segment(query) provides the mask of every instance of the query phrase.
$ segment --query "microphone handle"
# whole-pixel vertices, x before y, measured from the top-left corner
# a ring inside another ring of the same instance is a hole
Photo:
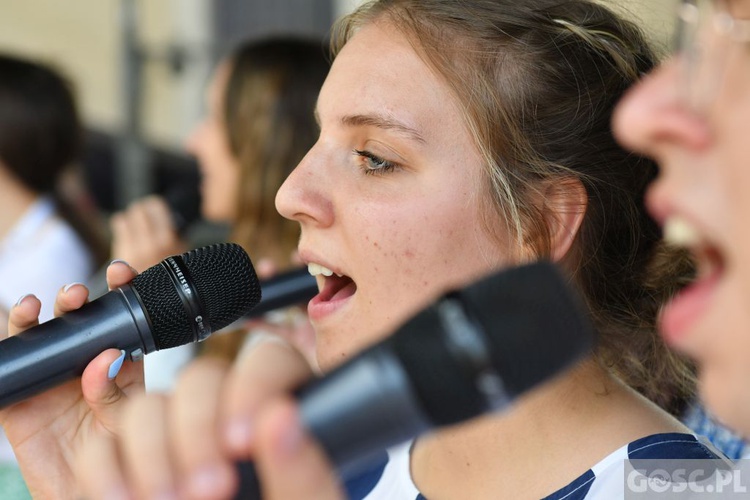
[[[19,334],[0,341],[0,408],[12,404],[81,375],[89,362],[106,349],[113,348],[124,350],[131,359],[137,359],[144,354],[156,350],[149,323],[135,291],[131,286],[125,285],[74,311],[31,328]]]
[[[362,355],[302,389],[298,395],[300,418],[306,428],[323,447],[328,458],[344,480],[353,477],[382,455],[384,449],[402,443],[431,428],[432,424],[418,405],[418,399],[400,362],[386,343],[368,350]],[[261,500],[260,485],[254,465],[249,461],[241,461],[236,466],[241,480],[236,500]]]
[[[244,317],[248,319],[258,317],[270,311],[306,302],[318,293],[317,283],[314,277],[310,275],[306,268],[299,268],[260,282],[261,292],[261,301]]]

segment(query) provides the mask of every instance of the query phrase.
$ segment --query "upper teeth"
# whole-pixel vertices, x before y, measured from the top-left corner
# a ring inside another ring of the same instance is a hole
[[[700,241],[700,235],[698,231],[689,221],[677,216],[672,216],[664,223],[663,235],[664,241],[672,245],[682,247],[687,247],[696,246]]]
[[[315,263],[308,263],[308,271],[312,276],[323,275],[329,277],[333,275],[333,271],[319,264]],[[342,276],[337,274],[338,277]]]

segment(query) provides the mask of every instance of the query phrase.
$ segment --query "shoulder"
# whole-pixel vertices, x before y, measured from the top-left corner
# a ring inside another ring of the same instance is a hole
[[[548,496],[544,500],[609,500],[622,499],[625,491],[625,479],[626,463],[631,465],[639,461],[658,460],[716,460],[718,464],[728,464],[727,459],[707,442],[691,434],[677,433],[664,433],[647,436],[634,441],[613,452],[565,487]]]

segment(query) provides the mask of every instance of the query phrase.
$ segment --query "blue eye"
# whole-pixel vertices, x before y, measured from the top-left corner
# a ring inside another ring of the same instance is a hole
[[[355,155],[362,158],[362,167],[365,174],[384,174],[393,171],[398,165],[398,164],[381,158],[367,151],[361,150],[354,150]]]

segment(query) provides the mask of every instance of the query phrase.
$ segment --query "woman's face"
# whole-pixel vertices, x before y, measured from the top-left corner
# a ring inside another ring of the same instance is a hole
[[[647,204],[654,217],[665,226],[665,234],[693,250],[699,268],[698,279],[666,307],[661,317],[661,328],[668,342],[698,361],[702,393],[708,404],[726,422],[750,435],[750,320],[750,170],[748,132],[750,125],[750,46],[731,41],[715,33],[709,33],[712,51],[701,55],[705,63],[698,67],[693,83],[696,90],[706,94],[689,101],[685,97],[681,61],[677,58],[650,75],[624,99],[615,118],[615,128],[622,144],[657,159],[661,175],[648,191]],[[731,2],[731,13],[738,18],[750,18],[750,0]]]
[[[207,114],[187,140],[186,149],[198,159],[201,175],[201,212],[205,219],[218,222],[232,222],[236,217],[236,205],[240,172],[239,165],[230,150],[228,137],[223,118],[224,95],[230,72],[230,65],[224,61],[217,69],[206,94]]]
[[[509,261],[507,245],[486,233],[482,220],[481,199],[483,192],[482,161],[460,117],[456,102],[446,86],[419,57],[405,37],[389,24],[378,22],[362,27],[337,56],[320,94],[316,110],[321,128],[320,138],[279,190],[276,201],[279,213],[301,224],[300,257],[317,273],[320,265],[334,273],[330,278],[318,274],[320,293],[309,303],[308,312],[316,331],[317,357],[324,370],[384,336],[447,289],[466,284]]]

